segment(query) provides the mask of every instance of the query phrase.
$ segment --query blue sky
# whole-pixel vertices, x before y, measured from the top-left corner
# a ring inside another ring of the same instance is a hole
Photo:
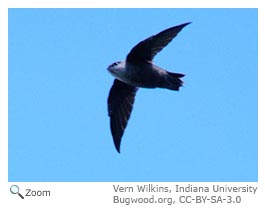
[[[9,70],[9,181],[233,181],[258,181],[258,134],[257,130],[258,106],[257,86],[258,66],[258,9],[9,9],[9,58],[8,62]],[[113,79],[106,69],[113,62],[124,59],[132,47],[140,41],[169,27],[191,21],[192,23],[183,29],[180,33],[154,60],[156,64],[170,71],[186,74],[183,88],[178,92],[161,89],[142,89],[138,91],[133,111],[124,135],[121,146],[121,154],[116,153],[109,127],[106,101]]]

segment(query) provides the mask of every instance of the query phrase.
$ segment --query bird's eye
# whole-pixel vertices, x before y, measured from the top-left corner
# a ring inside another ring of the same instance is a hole
[[[117,65],[118,65],[119,62],[116,62],[110,65],[112,66],[109,67],[113,67]]]

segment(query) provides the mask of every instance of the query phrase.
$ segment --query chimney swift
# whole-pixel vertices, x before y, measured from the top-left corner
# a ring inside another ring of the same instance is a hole
[[[110,118],[110,126],[116,150],[120,153],[120,148],[121,140],[133,107],[136,93],[139,88],[164,88],[176,91],[178,91],[184,82],[180,79],[186,75],[179,73],[173,73],[154,65],[152,61],[155,55],[171,42],[184,27],[191,23],[190,22],[169,28],[140,42],[135,46],[131,50],[127,56],[125,61],[119,61],[112,64],[107,68],[108,70],[115,78],[114,82],[110,90],[108,98],[108,114]]]

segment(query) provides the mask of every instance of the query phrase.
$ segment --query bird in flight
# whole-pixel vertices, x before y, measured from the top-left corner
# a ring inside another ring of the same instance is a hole
[[[108,70],[115,78],[114,82],[110,90],[107,102],[108,104],[108,114],[110,118],[110,126],[113,139],[116,150],[120,153],[120,148],[121,140],[133,107],[136,93],[139,88],[163,88],[176,91],[183,85],[183,81],[180,78],[184,77],[184,74],[170,72],[153,64],[153,57],[173,40],[182,29],[190,23],[190,22],[169,28],[140,42],[135,46],[131,50],[127,56],[125,61],[119,61],[112,64],[107,68]]]

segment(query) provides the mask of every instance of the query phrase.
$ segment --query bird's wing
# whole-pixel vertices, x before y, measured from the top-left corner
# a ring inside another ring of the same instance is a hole
[[[127,56],[126,61],[131,62],[152,61],[152,60],[156,54],[162,50],[173,38],[177,36],[177,34],[187,25],[191,23],[189,22],[190,23],[186,23],[173,27],[169,28],[159,33],[144,40],[139,43],[134,47],[132,49],[128,55]]]
[[[112,87],[111,88],[108,99],[108,114],[110,117],[110,123],[111,131],[113,138],[115,146],[118,152],[120,152],[120,147],[121,139],[125,129],[132,110],[133,105],[135,98],[136,92],[138,88],[128,85],[116,79],[115,79]]]

